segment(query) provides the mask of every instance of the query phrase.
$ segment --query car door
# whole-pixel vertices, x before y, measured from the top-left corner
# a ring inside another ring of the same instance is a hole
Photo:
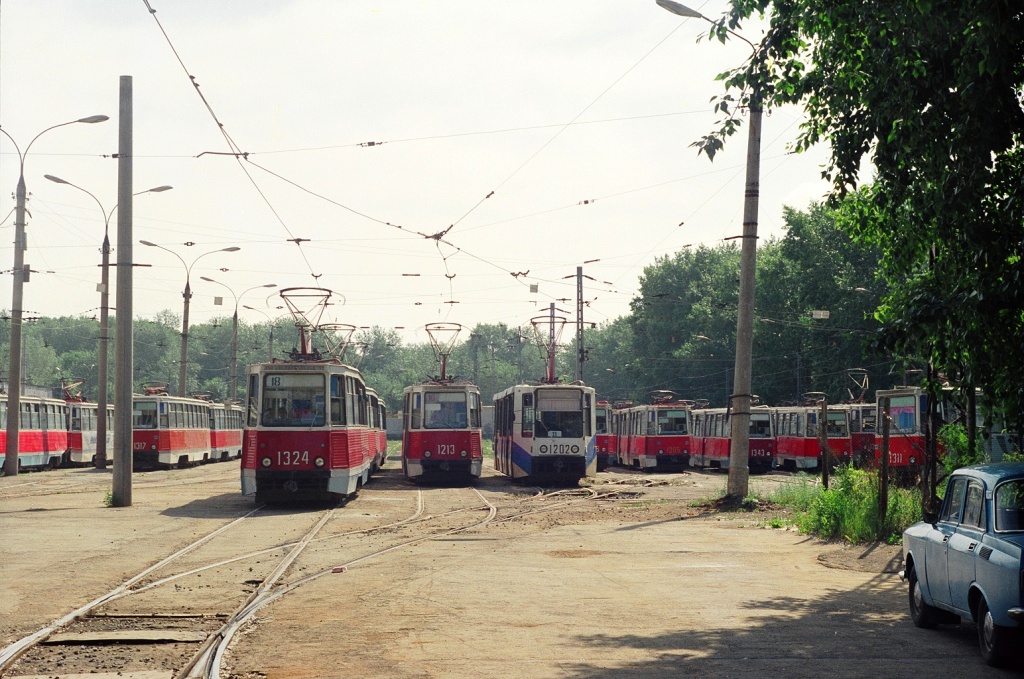
[[[969,478],[962,476],[953,476],[947,488],[946,495],[938,520],[927,534],[925,549],[926,553],[925,568],[925,576],[922,580],[935,604],[949,607],[951,602],[949,586],[947,560],[948,542],[959,526]]]
[[[969,617],[968,597],[969,586],[976,580],[976,556],[984,534],[986,523],[984,494],[984,486],[980,480],[972,479],[968,484],[961,521],[955,532],[949,538],[947,552],[947,569],[951,605]]]

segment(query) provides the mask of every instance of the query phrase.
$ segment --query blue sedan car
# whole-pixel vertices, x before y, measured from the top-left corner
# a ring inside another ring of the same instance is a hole
[[[935,523],[918,522],[905,530],[903,536],[904,571],[900,575],[909,583],[909,609],[916,627],[931,628],[944,623],[957,624],[963,617],[976,622],[982,657],[988,665],[1003,666],[1022,656],[1021,636],[1024,623],[1024,571],[1021,566],[1024,546],[1024,463],[1003,463],[968,467],[957,470],[950,476],[941,510]]]

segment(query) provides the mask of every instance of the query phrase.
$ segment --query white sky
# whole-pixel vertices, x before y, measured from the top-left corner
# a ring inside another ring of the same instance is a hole
[[[134,261],[153,266],[135,269],[134,316],[148,318],[164,309],[180,314],[186,267],[170,253],[137,244],[147,239],[176,252],[187,262],[216,249],[238,245],[240,252],[204,255],[192,268],[192,324],[232,313],[232,293],[199,277],[215,278],[239,294],[256,285],[327,287],[345,298],[324,320],[361,326],[403,327],[407,340],[424,343],[426,322],[527,324],[553,301],[574,322],[576,266],[585,264],[585,321],[601,323],[626,314],[644,266],[689,244],[713,244],[741,232],[746,131],[734,137],[713,164],[689,145],[716,127],[709,99],[723,90],[713,77],[747,57],[746,44],[699,41],[710,24],[673,15],[647,0],[149,0],[174,48],[231,138],[252,162],[203,153],[230,150],[143,0],[0,0],[0,124],[22,147],[48,126],[103,112],[109,122],[53,129],[33,144],[24,175],[30,195],[26,260],[35,272],[24,290],[26,315],[96,315],[103,219],[90,196],[42,178],[53,174],[93,192],[109,212],[116,202],[119,76],[134,77],[134,192],[169,183],[174,190],[134,198]],[[820,175],[825,152],[786,154],[798,131],[799,111],[776,110],[763,119],[760,236],[781,235],[783,204],[804,209],[828,190]],[[10,141],[0,136],[0,210],[5,273],[11,269],[17,157]],[[241,295],[240,316],[250,324],[267,320],[241,304],[279,315],[275,291],[255,289]],[[720,16],[726,1],[693,2],[708,17]],[[0,282],[0,307],[11,307],[11,278]],[[442,245],[414,234],[439,232],[453,224]],[[756,42],[761,30],[752,25],[743,32]]]

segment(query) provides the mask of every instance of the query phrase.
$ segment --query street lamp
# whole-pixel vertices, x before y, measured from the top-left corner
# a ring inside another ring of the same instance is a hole
[[[276,322],[280,317],[277,319],[271,319],[270,315],[259,309],[246,305],[242,305],[243,308],[253,311],[255,311],[263,315],[267,318],[269,325],[269,334],[268,357],[268,361],[273,361],[274,331]]]
[[[733,389],[731,400],[731,445],[727,495],[737,499],[748,495],[749,472],[749,426],[752,383],[753,314],[754,307],[760,152],[762,109],[761,93],[755,84],[749,99],[750,120],[748,138],[739,295],[738,302],[736,348]],[[658,5],[679,16],[702,19],[717,26],[715,22],[698,12],[672,0],[656,0]],[[728,33],[746,42],[752,48],[754,60],[760,57],[757,49],[749,40],[727,28]]]
[[[101,280],[99,288],[101,293],[99,349],[98,356],[97,401],[98,418],[97,423],[97,447],[95,464],[96,468],[105,469],[107,460],[106,453],[107,420],[106,415],[108,399],[107,391],[108,371],[109,317],[109,257],[110,253],[109,232],[109,222],[117,208],[117,203],[108,213],[99,199],[91,192],[75,184],[53,175],[45,174],[45,178],[53,182],[70,186],[83,192],[93,198],[104,217],[104,238],[102,247]],[[163,185],[135,193],[132,196],[168,191],[174,187]]]
[[[207,277],[199,277],[204,281],[214,283],[226,288],[232,295],[235,301],[233,318],[231,348],[230,385],[230,398],[233,400],[237,399],[237,346],[238,324],[238,304],[240,299],[249,291],[261,288],[276,288],[277,284],[267,284],[254,286],[244,290],[240,295],[235,295],[231,287],[223,283]]]
[[[192,266],[201,258],[217,252],[231,252],[240,251],[240,247],[234,246],[206,252],[193,259],[191,264],[186,263],[182,257],[172,250],[160,245],[141,239],[140,243],[146,246],[159,248],[172,254],[182,262],[186,272],[186,281],[183,293],[183,313],[180,356],[178,394],[180,396],[186,396],[187,370],[187,357],[190,299],[192,295],[190,284],[190,274]]]
[[[25,228],[26,200],[27,194],[24,177],[25,159],[32,145],[40,136],[53,129],[77,123],[96,123],[108,120],[107,115],[94,115],[48,127],[36,135],[22,153],[17,143],[4,129],[0,130],[14,145],[19,157],[19,177],[16,189],[14,254],[12,273],[13,278],[8,381],[8,413],[6,431],[6,454],[3,473],[8,476],[17,475],[20,425],[21,376],[21,351],[24,283],[29,269],[24,263],[24,252],[27,247]]]

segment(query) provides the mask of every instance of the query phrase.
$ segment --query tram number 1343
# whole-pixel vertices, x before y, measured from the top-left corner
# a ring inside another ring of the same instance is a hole
[[[309,451],[277,451],[277,457],[276,464],[280,466],[296,466],[309,464]]]

